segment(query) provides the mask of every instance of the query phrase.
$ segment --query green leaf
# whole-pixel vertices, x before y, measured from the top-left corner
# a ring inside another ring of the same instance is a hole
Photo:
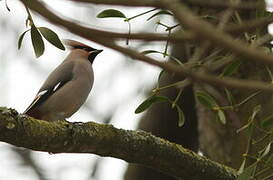
[[[169,101],[169,99],[167,97],[163,96],[152,96],[150,97],[143,102],[136,108],[135,113],[137,114],[142,112],[149,108],[152,104],[159,102]]]
[[[164,10],[162,10],[154,14],[146,20],[148,21],[153,18],[159,15],[169,15],[173,16],[173,15],[170,11]]]
[[[239,175],[243,173],[245,167],[246,159],[244,159],[238,171],[238,173]]]
[[[196,91],[196,97],[199,102],[200,103],[206,107],[210,109],[211,109],[218,106],[216,102],[213,97],[208,94],[205,92],[198,91],[197,93]]]
[[[121,11],[113,9],[108,9],[106,10],[105,10],[101,12],[97,15],[97,18],[126,18],[126,17]]]
[[[224,89],[228,100],[230,104],[230,105],[234,105],[236,102],[234,97],[230,91],[226,88]]]
[[[161,54],[163,53],[158,51],[152,50],[146,50],[142,52],[141,53],[145,55],[153,53],[157,53]]]
[[[158,85],[162,76],[165,72],[165,70],[162,70],[159,75],[158,78]]]
[[[264,119],[262,121],[262,125],[261,123],[262,127],[266,128],[267,127],[271,127],[273,124],[273,114],[270,115]]]
[[[237,180],[250,180],[253,172],[256,166],[254,165],[256,164],[252,164],[252,165],[246,168],[245,169],[237,178]]]
[[[27,31],[28,33],[29,30],[31,29],[27,30],[20,35],[18,42],[18,49],[20,49],[22,44],[23,39]]]
[[[181,127],[184,125],[185,121],[185,117],[183,112],[181,108],[177,105],[176,106],[176,107],[178,115],[179,120],[178,121],[178,126]]]
[[[240,60],[235,60],[226,67],[221,75],[222,76],[229,76],[236,72],[241,64],[242,64],[242,61]]]
[[[32,43],[35,53],[35,54],[37,58],[41,56],[44,52],[44,43],[42,37],[37,28],[33,25],[31,27],[31,37]]]
[[[220,122],[225,125],[226,123],[226,118],[224,112],[222,110],[218,110],[217,112],[217,116]]]
[[[261,158],[265,157],[270,151],[271,147],[271,143],[269,143],[265,149],[261,156]]]
[[[62,50],[65,50],[65,48],[61,41],[56,33],[48,28],[44,27],[38,27],[38,29],[44,38],[53,45],[58,48]]]

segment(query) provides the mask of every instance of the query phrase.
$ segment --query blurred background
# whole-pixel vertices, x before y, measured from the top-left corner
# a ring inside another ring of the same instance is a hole
[[[55,31],[61,39],[74,39],[85,43],[96,48],[105,50],[96,59],[93,65],[95,77],[95,82],[91,93],[85,105],[74,115],[68,121],[95,121],[101,123],[110,123],[119,128],[130,129],[136,129],[137,125],[142,114],[139,115],[134,113],[135,108],[142,102],[155,84],[159,73],[159,69],[151,66],[131,59],[121,54],[89,41],[84,40],[57,27],[52,25],[40,17],[32,13],[36,26],[47,27]],[[0,106],[5,106],[13,108],[22,113],[31,102],[36,94],[41,85],[50,72],[66,57],[69,51],[62,51],[56,48],[47,42],[45,42],[45,54],[36,60],[33,50],[29,33],[26,34],[22,44],[22,48],[18,51],[17,44],[19,36],[26,30],[25,22],[27,15],[24,7],[19,1],[11,0],[7,1],[10,12],[6,9],[4,1],[0,1]],[[127,162],[112,158],[101,158],[95,155],[87,154],[57,154],[51,155],[47,153],[30,151],[20,148],[16,148],[5,143],[0,142],[0,180],[18,179],[23,180],[41,179],[48,180],[76,179],[80,180],[95,179],[99,180],[104,179],[121,180],[127,165]],[[96,15],[103,10],[109,8],[114,8],[124,12],[128,18],[151,9],[149,8],[133,8],[115,7],[81,4],[61,0],[47,3],[57,14],[65,16],[74,21],[95,28],[111,31],[128,33],[128,24],[119,18],[97,19]],[[165,30],[159,27],[155,30],[155,23],[159,20],[156,18],[151,21],[145,21],[151,14],[132,20],[132,32],[148,31],[149,32],[162,32]],[[149,49],[160,51],[164,51],[164,43],[147,43],[130,41],[128,47],[132,47],[141,51]],[[126,46],[126,41],[121,41],[120,44]],[[172,22],[169,18],[168,23]]]
[[[145,113],[139,114],[134,113],[136,108],[151,92],[156,85],[160,69],[138,61],[134,60],[112,50],[81,38],[67,32],[62,29],[52,25],[39,16],[32,14],[36,27],[47,27],[55,31],[61,39],[73,39],[85,43],[98,49],[104,49],[103,53],[99,54],[93,65],[95,77],[94,85],[86,103],[69,121],[93,121],[101,123],[112,123],[116,128],[131,129],[142,129],[161,137],[180,144],[196,152],[199,150],[198,143],[198,128],[196,106],[193,93],[192,86],[185,88],[178,103],[183,110],[187,120],[183,127],[177,127],[177,112],[164,103],[156,104]],[[22,113],[31,102],[45,79],[56,66],[61,63],[69,51],[62,51],[45,42],[45,53],[40,58],[36,59],[33,51],[29,32],[25,37],[22,44],[22,48],[18,50],[17,45],[19,36],[26,30],[25,21],[27,17],[24,6],[17,0],[7,0],[9,11],[5,8],[5,1],[0,1],[0,106],[12,107]],[[0,180],[65,180],[108,180],[137,180],[160,179],[169,180],[173,179],[137,165],[129,165],[121,160],[88,154],[52,154],[41,152],[30,151],[23,148],[19,148],[0,142]],[[122,11],[128,18],[149,10],[153,8],[132,8],[126,7],[93,5],[74,3],[70,1],[58,0],[45,3],[56,13],[69,19],[90,27],[110,31],[128,33],[128,24],[118,18],[97,19],[96,15],[103,10],[113,8]],[[166,33],[165,27],[155,25],[159,21],[169,26],[176,24],[170,16],[159,16],[149,21],[146,20],[154,13],[131,20],[132,32],[157,32]],[[125,41],[117,42],[123,46],[136,49],[140,52],[146,50],[153,50],[164,52],[166,42],[154,42],[130,41],[128,46]],[[187,59],[187,52],[183,51],[184,46],[181,42],[168,49],[168,53],[182,61]],[[178,90],[173,88],[161,92],[173,100],[177,96]],[[162,79],[161,85],[168,84],[175,81],[172,76],[164,75]],[[272,8],[273,1],[267,0],[268,9]],[[167,60],[160,55],[150,54],[158,59]],[[233,167],[238,167],[238,164],[227,164]]]

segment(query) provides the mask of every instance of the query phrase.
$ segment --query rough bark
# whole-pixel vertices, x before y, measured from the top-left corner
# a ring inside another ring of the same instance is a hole
[[[195,107],[195,100],[191,98],[193,93],[192,88],[187,88],[182,94],[184,95],[178,103],[184,107],[188,107],[184,111],[187,119],[185,128],[180,131],[176,131],[177,127],[171,122],[177,119],[175,112],[164,110],[158,105],[154,108],[150,109],[146,116],[144,116],[138,128],[147,130],[161,137],[165,137],[172,141],[185,145],[194,150],[198,149],[198,142],[200,142],[200,150],[208,157],[217,161],[233,167],[238,168],[242,162],[242,154],[246,152],[248,137],[247,132],[237,133],[235,132],[246,123],[253,110],[255,105],[261,104],[263,109],[261,117],[269,114],[270,110],[268,107],[272,107],[272,103],[264,99],[272,99],[272,95],[267,93],[259,96],[256,100],[246,103],[238,112],[226,111],[228,121],[226,125],[223,125],[216,120],[215,113],[205,108],[199,104]],[[125,179],[171,179],[170,177],[163,176],[142,167],[135,166],[135,167],[130,166],[127,171]],[[217,6],[218,8],[210,8],[202,6],[195,6],[191,3],[191,10],[196,12],[198,16],[207,15],[221,19],[228,9],[219,8],[219,3],[224,6],[223,1],[207,1],[203,4],[211,4]],[[243,77],[249,79],[266,80],[265,69],[255,63],[245,63],[240,70],[239,77]],[[193,43],[174,44],[172,54],[173,56],[186,61],[191,58],[196,47],[199,47],[203,44]],[[242,11],[239,14],[243,22],[252,20],[254,23],[256,8],[264,8],[263,3],[259,2],[261,5],[248,11]],[[208,92],[214,95],[221,105],[227,105],[227,100],[222,98],[224,91],[218,87],[214,88],[221,93]],[[239,102],[255,91],[243,92],[235,89],[235,98]],[[168,90],[162,94],[169,97],[173,97],[178,93],[173,90]],[[266,26],[260,26],[260,36],[264,35]],[[192,114],[196,112],[197,108],[198,120],[198,129],[199,135],[197,135],[197,130],[196,115]],[[200,58],[204,58],[210,53],[208,48]],[[207,90],[199,86],[195,86],[194,91],[199,90]],[[230,24],[223,30],[230,28],[231,18],[225,23]],[[244,39],[244,34],[237,34],[237,37]],[[169,78],[165,83],[173,83]],[[243,4],[247,5],[248,1],[242,1]],[[186,137],[185,139],[179,137],[181,136]],[[230,9],[232,12],[234,9]],[[210,22],[216,24],[215,22]]]
[[[222,56],[231,53],[245,62],[236,76],[242,79],[256,79],[256,82],[250,81],[236,81],[226,78],[217,78],[218,71],[213,77],[205,74],[186,71],[180,66],[180,71],[169,64],[160,62],[147,57],[142,56],[136,52],[110,43],[106,39],[94,37],[103,32],[92,29],[83,27],[65,20],[53,14],[37,2],[29,4],[30,8],[47,18],[51,22],[63,27],[72,32],[88,39],[94,41],[128,55],[132,57],[160,67],[168,71],[179,75],[180,79],[187,76],[196,82],[204,82],[214,86],[210,93],[218,99],[221,105],[225,105],[225,101],[221,101],[222,93],[221,87],[228,87],[239,88],[233,91],[236,100],[240,101],[246,97],[253,93],[253,91],[244,92],[237,90],[243,86],[246,89],[259,89],[257,85],[261,88],[268,91],[272,91],[272,87],[264,83],[256,83],[260,80],[266,80],[265,73],[259,64],[263,63],[272,65],[272,55],[267,55],[263,52],[258,50],[249,45],[249,39],[245,40],[245,34],[241,34],[237,32],[235,38],[232,37],[228,30],[222,30],[217,28],[217,22],[206,23],[191,15],[193,10],[197,15],[211,15],[218,18],[222,16],[227,11],[223,11],[223,7],[215,9],[206,8],[202,5],[193,8],[196,4],[191,4],[192,11],[188,10],[185,6],[176,1],[159,0],[161,1],[149,1],[154,5],[155,2],[159,2],[159,6],[169,9],[173,12],[183,28],[189,29],[195,35],[190,37],[195,40],[199,37],[199,41],[193,44],[195,48],[188,47],[187,49],[177,48],[183,53],[188,52],[188,56],[180,58],[188,59],[192,57],[194,51],[204,44],[204,42],[209,42],[208,50],[198,58],[203,59],[213,47],[224,49]],[[253,111],[254,106],[261,104],[263,110],[259,117],[265,117],[269,112],[270,107],[272,107],[270,102],[266,102],[265,99],[271,99],[271,94],[263,94],[253,102],[250,102],[244,106],[240,107],[239,111],[233,112],[227,112],[228,121],[225,127],[216,121],[213,121],[213,114],[209,111],[198,105],[199,122],[200,142],[202,151],[209,157],[213,158],[217,161],[232,165],[234,167],[238,167],[241,155],[246,147],[247,137],[245,133],[237,134],[235,132],[238,128],[247,123],[249,117]],[[251,11],[244,11],[238,15],[243,21],[255,18],[254,14],[257,13],[253,5]],[[168,121],[167,125],[174,124],[176,121],[166,108],[162,108],[165,115],[159,116],[166,120],[166,117],[173,119]],[[188,144],[186,136],[195,139],[196,128],[187,132],[194,133],[194,136],[186,135],[182,136],[186,139],[185,144]],[[235,7],[225,3],[224,7],[231,7],[230,11],[237,10],[243,10],[244,8]],[[257,23],[254,28],[254,34],[263,35],[265,30],[257,30]],[[108,33],[104,35],[115,37],[124,37],[124,34]],[[232,16],[231,21],[227,20],[226,24],[232,23],[238,28],[245,28],[248,26],[241,27],[232,21]],[[195,104],[191,98],[189,104],[185,106],[189,109]],[[197,141],[188,142],[195,148],[196,148]],[[159,37],[155,36],[152,38],[158,38],[162,40],[167,37]],[[164,121],[158,127],[164,125],[167,127]],[[141,36],[133,36],[138,40]],[[156,133],[158,130],[148,130]],[[137,6],[141,5],[141,1],[138,2]],[[169,131],[173,134],[172,129],[163,132]],[[186,97],[192,97],[192,91],[190,95]],[[200,88],[207,90],[207,87]],[[234,115],[239,117],[234,119]],[[249,1],[241,1],[244,3]],[[21,0],[26,3],[26,0]],[[142,33],[141,38],[144,38]],[[263,6],[256,6],[260,8]],[[176,95],[169,95],[173,97]]]
[[[179,145],[160,138],[156,137],[149,133],[142,131],[138,131],[124,130],[115,128],[111,125],[106,125],[98,124],[93,122],[72,124],[65,121],[49,122],[35,119],[18,114],[15,110],[0,107],[0,141],[6,142],[17,146],[39,151],[44,151],[52,153],[93,153],[102,156],[109,156],[119,158],[131,163],[137,163],[160,171],[178,179],[183,179],[200,180],[198,179],[232,180],[236,180],[236,172],[232,169],[211,161],[188,150]]]

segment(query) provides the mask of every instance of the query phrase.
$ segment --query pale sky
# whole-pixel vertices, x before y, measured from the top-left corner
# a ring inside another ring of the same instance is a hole
[[[105,50],[96,59],[93,66],[95,77],[95,82],[91,93],[87,102],[92,109],[91,113],[86,108],[82,108],[68,120],[73,121],[98,121],[105,116],[114,111],[112,122],[117,128],[134,129],[141,115],[134,114],[134,110],[145,98],[144,94],[146,90],[150,89],[157,80],[159,69],[140,62],[132,62],[131,58],[127,58],[116,52],[68,33],[57,27],[52,25],[41,18],[33,15],[36,26],[45,26],[55,31],[62,39],[74,39],[83,42],[96,48]],[[31,44],[30,35],[26,35],[22,44],[22,49],[18,51],[17,46],[17,42],[19,35],[26,30],[25,21],[27,15],[22,4],[14,0],[9,0],[8,4],[11,10],[9,13],[5,8],[4,1],[0,1],[0,13],[1,21],[6,20],[6,29],[2,24],[0,30],[0,66],[0,74],[2,78],[0,82],[1,94],[0,106],[5,106],[14,108],[22,113],[32,100],[43,82],[47,76],[65,57],[69,53],[60,50],[47,43],[45,49],[45,54],[36,60]],[[62,154],[52,155],[42,152],[34,152],[33,155],[37,164],[41,167],[47,178],[54,180],[71,180],[75,179],[80,180],[87,180],[96,156],[91,154]],[[99,11],[108,8],[114,8],[105,6],[87,7],[81,6],[76,8],[72,3],[61,1],[55,1],[52,7],[62,14],[73,19],[78,19],[86,25],[97,28],[111,31],[112,30],[126,33],[128,25],[120,19],[96,19],[95,16]],[[37,179],[27,167],[20,165],[21,161],[17,159],[17,155],[9,150],[10,146],[0,142],[0,180],[25,180]],[[98,179],[105,180],[105,179],[118,180],[122,179],[126,164],[124,161],[112,158],[103,158],[98,175]],[[137,19],[132,22],[132,30],[136,32],[141,30],[146,27],[146,19],[150,16],[144,16],[146,17]],[[129,17],[149,9],[138,8],[134,9],[130,8],[114,7],[123,11]],[[163,46],[152,44],[150,45],[141,47],[142,50],[153,49],[163,51]],[[130,42],[130,47],[135,47],[141,44]],[[13,29],[16,29],[17,33],[13,33]],[[120,42],[120,44],[125,44],[125,42]],[[155,32],[152,27],[151,31]]]
[[[36,26],[44,26],[52,29],[62,38],[74,39],[83,42],[96,48],[105,50],[96,59],[93,65],[95,77],[95,82],[91,93],[87,102],[92,111],[82,108],[68,120],[72,121],[99,121],[114,111],[111,123],[118,128],[131,129],[135,129],[141,115],[134,114],[134,110],[145,98],[144,93],[153,86],[157,79],[159,69],[140,62],[135,62],[112,50],[73,35],[45,21],[41,18],[33,15]],[[1,78],[0,85],[0,106],[5,106],[14,108],[22,113],[32,100],[46,77],[65,57],[69,53],[60,50],[45,42],[45,54],[38,59],[35,58],[32,48],[29,34],[28,33],[23,41],[22,49],[18,51],[17,46],[17,42],[19,35],[26,30],[25,24],[26,14],[24,7],[18,1],[12,0],[8,0],[8,4],[11,10],[9,13],[6,9],[3,1],[0,1],[0,23],[5,20],[6,26],[1,23],[0,34],[0,74]],[[96,156],[91,154],[62,154],[52,155],[42,152],[34,152],[33,155],[37,163],[42,169],[48,179],[55,180],[87,180]],[[86,7],[82,6],[78,7],[66,1],[56,0],[58,1],[49,1],[52,7],[63,15],[75,20],[79,20],[86,25],[96,28],[112,31],[127,32],[127,24],[120,19],[96,19],[95,17],[98,12],[107,8],[115,8],[121,10],[129,17],[150,9],[151,8],[131,8],[99,6],[93,7]],[[23,166],[15,153],[8,149],[12,146],[0,142],[0,180],[33,180],[37,179],[27,167]],[[121,180],[126,166],[124,161],[112,158],[103,158],[97,179],[102,180]],[[155,31],[146,20],[150,15],[132,21],[132,28],[133,32],[138,32],[144,29],[154,33]],[[130,42],[129,47],[134,48],[140,46],[141,50],[151,49],[161,51],[164,49],[164,44],[156,43],[148,45],[142,45],[138,42],[136,43]],[[163,29],[158,28],[158,32],[164,32]],[[160,55],[155,57],[163,59]],[[125,41],[119,43],[125,45]],[[14,29],[18,32],[13,34]],[[170,22],[169,18],[166,22]]]

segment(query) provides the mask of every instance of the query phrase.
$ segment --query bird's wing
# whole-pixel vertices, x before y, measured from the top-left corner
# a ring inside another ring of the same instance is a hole
[[[64,62],[55,69],[49,76],[38,92],[36,96],[32,102],[29,106],[24,112],[24,114],[28,114],[31,110],[40,105],[53,94],[63,86],[69,81],[72,79],[73,74],[73,66],[74,66],[73,62]]]

